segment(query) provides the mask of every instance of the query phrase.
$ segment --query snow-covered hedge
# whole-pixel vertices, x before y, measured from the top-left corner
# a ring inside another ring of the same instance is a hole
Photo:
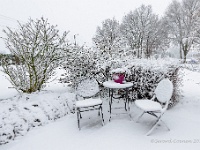
[[[174,105],[178,100],[178,98],[180,94],[179,88],[181,84],[181,80],[178,73],[179,67],[177,66],[165,64],[164,67],[162,64],[162,67],[155,64],[150,67],[149,65],[147,68],[147,65],[137,65],[139,64],[135,65],[130,68],[131,74],[129,75],[127,75],[127,81],[130,81],[134,83],[134,89],[133,87],[134,94],[134,98],[137,99],[147,98],[151,98],[153,93],[154,93],[155,88],[156,88],[159,81],[166,77],[170,79],[173,82],[174,88],[173,96],[172,97],[169,105],[170,107]]]
[[[112,71],[120,68],[126,72],[126,80],[134,83],[134,87],[133,89],[134,94],[133,99],[150,98],[152,95],[159,81],[165,77],[167,77],[172,81],[174,86],[174,90],[170,105],[171,106],[173,106],[178,100],[179,95],[180,97],[180,88],[179,88],[182,84],[182,79],[180,74],[179,73],[179,68],[180,64],[179,60],[167,58],[159,59],[135,59],[130,57],[126,57],[123,59],[114,59],[100,60],[96,61],[96,63],[92,65],[88,65],[88,63],[84,63],[84,68],[83,65],[79,67],[80,72],[75,76],[79,76],[78,81],[80,80],[82,76],[88,76],[96,78],[100,85],[102,85],[102,83],[110,78],[112,78]],[[106,95],[105,91],[102,86],[102,95]],[[95,60],[88,60],[87,58],[87,61],[92,62]],[[72,84],[75,80],[71,80]],[[74,72],[75,75],[78,72]],[[76,83],[73,84],[76,85]]]
[[[167,60],[161,59],[157,60],[153,59],[148,60],[146,59],[134,59],[136,60],[126,61],[121,61],[121,60],[110,62],[112,63],[107,63],[107,66],[104,64],[101,69],[102,70],[109,76],[104,78],[105,81],[106,79],[107,78],[111,78],[111,76],[112,72],[118,68],[121,68],[126,71],[126,81],[133,82],[134,84],[133,89],[132,89],[134,94],[132,98],[134,99],[151,98],[154,91],[159,81],[165,77],[167,77],[173,82],[174,88],[173,97],[172,95],[171,101],[169,107],[173,106],[178,100],[179,95],[180,97],[180,88],[179,88],[182,84],[182,79],[178,71],[179,69],[179,62],[174,60],[168,59]]]
[[[71,101],[72,103],[72,99],[75,99],[74,94],[69,94],[71,93],[57,95],[57,94],[46,92],[38,94],[37,93],[33,94],[25,94],[22,96],[13,98],[12,100],[5,100],[0,102],[0,136],[0,145],[3,144],[7,143],[11,140],[13,140],[18,136],[22,136],[24,135],[30,130],[34,127],[41,126],[64,116],[69,113],[70,113],[72,106]]]

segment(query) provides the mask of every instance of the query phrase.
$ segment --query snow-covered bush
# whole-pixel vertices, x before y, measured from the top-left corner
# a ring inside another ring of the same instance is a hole
[[[47,92],[43,92],[45,93],[36,94],[38,93],[29,95],[25,94],[21,97],[20,95],[20,101],[16,99],[10,101],[6,100],[0,102],[0,136],[0,145],[3,144],[7,143],[11,140],[14,140],[16,137],[25,135],[28,131],[35,127],[40,126],[42,126],[52,121],[62,117],[71,112],[68,101],[72,102],[71,101],[75,100],[75,95],[73,94],[68,93],[64,94],[54,95]]]
[[[5,41],[6,46],[9,50],[13,57],[15,65],[10,65],[10,62],[5,59],[2,61],[3,71],[9,76],[9,80],[14,88],[25,93],[31,93],[40,90],[44,87],[44,83],[50,78],[53,73],[53,70],[59,66],[59,62],[62,56],[63,57],[62,53],[63,49],[67,49],[69,45],[68,45],[66,40],[67,32],[64,32],[62,36],[59,35],[59,30],[56,29],[56,26],[50,25],[47,20],[42,18],[35,20],[30,19],[28,23],[24,24],[19,24],[19,30],[15,30],[8,28],[4,31],[7,37]]]
[[[93,51],[89,48],[82,46],[83,47],[76,45],[69,51],[66,51],[65,55],[67,56],[65,61],[63,64],[63,66],[66,71],[65,75],[63,79],[61,79],[61,82],[69,82],[71,83],[73,87],[77,85],[78,81],[83,77],[87,77],[94,76],[95,71],[96,67],[96,61],[97,61],[95,52]]]

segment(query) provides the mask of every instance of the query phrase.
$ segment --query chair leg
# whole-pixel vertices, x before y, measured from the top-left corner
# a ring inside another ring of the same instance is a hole
[[[102,119],[102,127],[104,125],[104,121],[103,116],[102,106],[100,106],[100,110]]]
[[[146,135],[149,136],[156,127],[158,124],[160,120],[161,119],[158,119],[153,126],[147,133]]]
[[[136,122],[138,122],[140,118],[144,115],[145,111],[137,118]]]
[[[156,113],[151,112],[146,112],[149,114],[157,118],[159,117],[155,114]]]
[[[112,101],[111,103],[112,99],[112,96],[110,101],[109,99],[109,110],[110,114],[109,121],[111,121],[111,117],[112,105]]]
[[[151,112],[146,112],[149,114],[157,118],[159,118],[155,113]],[[166,127],[169,131],[170,131],[169,127],[164,123],[166,122],[163,122],[160,118],[160,122],[162,122]],[[163,115],[162,113],[161,115]]]
[[[80,119],[82,119],[81,111],[80,113],[79,111]]]
[[[165,122],[164,123],[161,119],[159,120],[163,123],[162,124],[166,125],[165,126],[168,130],[169,132],[170,130],[168,126],[167,126]]]
[[[125,111],[127,111],[127,101],[125,100],[124,104],[125,102]]]
[[[101,109],[99,108],[98,115],[99,117],[101,113]]]
[[[78,126],[79,130],[81,130],[80,125],[80,118],[81,116],[80,111],[77,107],[77,118]]]
[[[163,114],[162,113],[159,117],[155,115],[152,116],[156,116],[158,118],[154,125],[152,127],[150,131],[146,134],[147,136],[151,134],[151,133],[156,127],[159,123],[160,122],[162,122],[162,125],[163,123],[168,130],[169,131],[171,130],[169,128],[166,124],[166,123],[161,120],[161,118]]]
[[[109,121],[111,121],[112,109],[112,104],[113,94],[114,90],[113,89],[109,89],[110,94],[109,107],[110,114]]]

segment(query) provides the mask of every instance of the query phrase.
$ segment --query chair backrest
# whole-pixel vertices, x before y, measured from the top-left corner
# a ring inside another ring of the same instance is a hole
[[[173,92],[173,85],[171,81],[169,79],[165,78],[166,79],[161,80],[158,84],[155,90],[155,93],[158,100],[159,101],[162,103],[168,103],[172,96]]]
[[[99,86],[96,80],[97,79],[91,78],[88,78],[81,80],[77,87],[76,91],[77,95],[81,96],[82,97],[91,97],[95,95],[99,92]]]

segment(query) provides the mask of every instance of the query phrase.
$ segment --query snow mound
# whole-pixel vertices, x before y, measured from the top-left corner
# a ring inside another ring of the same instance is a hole
[[[49,92],[45,91],[47,92],[39,92],[31,94],[22,94],[24,95],[17,97],[16,95],[15,99],[9,100],[5,100],[0,102],[0,115],[0,144],[4,144],[9,142],[10,140],[14,140],[17,136],[21,136],[25,135],[28,131],[35,127],[40,126],[42,126],[60,118],[66,115],[71,112],[72,108],[72,104],[70,104],[71,102],[75,100],[75,95],[72,93],[67,92],[65,93],[57,93]]]

